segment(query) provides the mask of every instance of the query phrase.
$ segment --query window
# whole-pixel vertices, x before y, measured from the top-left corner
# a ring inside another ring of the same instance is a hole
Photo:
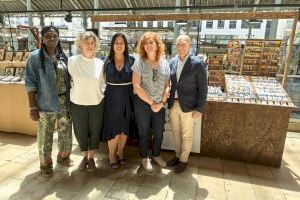
[[[244,29],[248,29],[249,27],[249,22],[245,20],[242,20],[241,28]]]
[[[147,23],[147,27],[153,27],[153,21],[148,21]]]
[[[138,27],[143,27],[143,22],[141,21],[138,22]]]
[[[230,21],[229,25],[229,29],[235,29],[236,27],[236,25],[237,21]]]
[[[173,27],[173,21],[169,21],[168,23],[168,27],[171,28]]]
[[[266,28],[269,29],[271,28],[272,21],[267,21]]]
[[[157,27],[163,27],[163,23],[164,22],[161,21],[157,22]]]
[[[136,26],[135,22],[127,22],[127,27],[135,27]]]
[[[206,28],[208,29],[212,29],[213,27],[213,21],[207,21],[206,24]]]
[[[198,27],[198,21],[192,21],[192,27]]]
[[[255,29],[260,29],[261,27],[261,23],[257,22],[259,23],[255,23],[251,24],[252,28]]]
[[[218,20],[218,29],[224,29],[225,20],[224,22],[224,20]]]

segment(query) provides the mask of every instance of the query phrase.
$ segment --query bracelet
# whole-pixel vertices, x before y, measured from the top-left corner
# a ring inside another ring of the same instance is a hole
[[[167,103],[163,101],[160,102],[164,104],[162,105],[165,105]]]
[[[155,101],[153,101],[152,104],[149,105],[151,106],[155,104]]]
[[[39,108],[35,106],[36,107],[30,107],[30,111],[31,110],[39,109]]]

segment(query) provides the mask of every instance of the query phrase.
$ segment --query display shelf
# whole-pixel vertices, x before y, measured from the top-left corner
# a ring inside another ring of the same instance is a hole
[[[276,75],[280,57],[280,51],[281,41],[279,40],[246,40],[243,54],[241,74],[243,75],[256,76],[264,76],[275,77]]]
[[[241,48],[240,41],[238,40],[230,40],[227,46],[228,50],[228,56],[227,58],[230,65],[232,71],[238,72],[240,71],[241,59]]]

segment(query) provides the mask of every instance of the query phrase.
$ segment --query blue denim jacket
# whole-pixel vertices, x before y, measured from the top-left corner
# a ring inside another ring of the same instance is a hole
[[[52,112],[59,111],[60,107],[59,108],[59,103],[57,91],[57,84],[54,66],[48,54],[44,50],[45,60],[44,62],[45,66],[45,73],[41,66],[40,49],[36,49],[38,50],[33,51],[28,59],[26,66],[25,73],[25,88],[27,92],[33,91],[37,91],[37,103],[40,111],[47,112]],[[67,71],[67,60],[63,59],[59,59],[58,63],[59,62],[63,62],[66,69],[66,78],[65,78],[67,89],[67,108],[69,103],[70,83],[69,75]]]

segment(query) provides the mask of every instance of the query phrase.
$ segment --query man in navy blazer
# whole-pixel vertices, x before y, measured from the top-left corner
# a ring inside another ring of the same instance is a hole
[[[176,40],[176,44],[177,56],[170,60],[171,87],[170,96],[168,100],[168,107],[170,110],[170,118],[175,144],[175,148],[176,156],[166,163],[169,166],[175,166],[173,170],[177,173],[183,172],[186,169],[189,155],[192,149],[192,145],[194,124],[194,119],[200,118],[202,115],[206,101],[208,88],[207,81],[207,74],[206,65],[198,58],[189,54],[191,46],[191,38],[187,35],[180,35]]]

